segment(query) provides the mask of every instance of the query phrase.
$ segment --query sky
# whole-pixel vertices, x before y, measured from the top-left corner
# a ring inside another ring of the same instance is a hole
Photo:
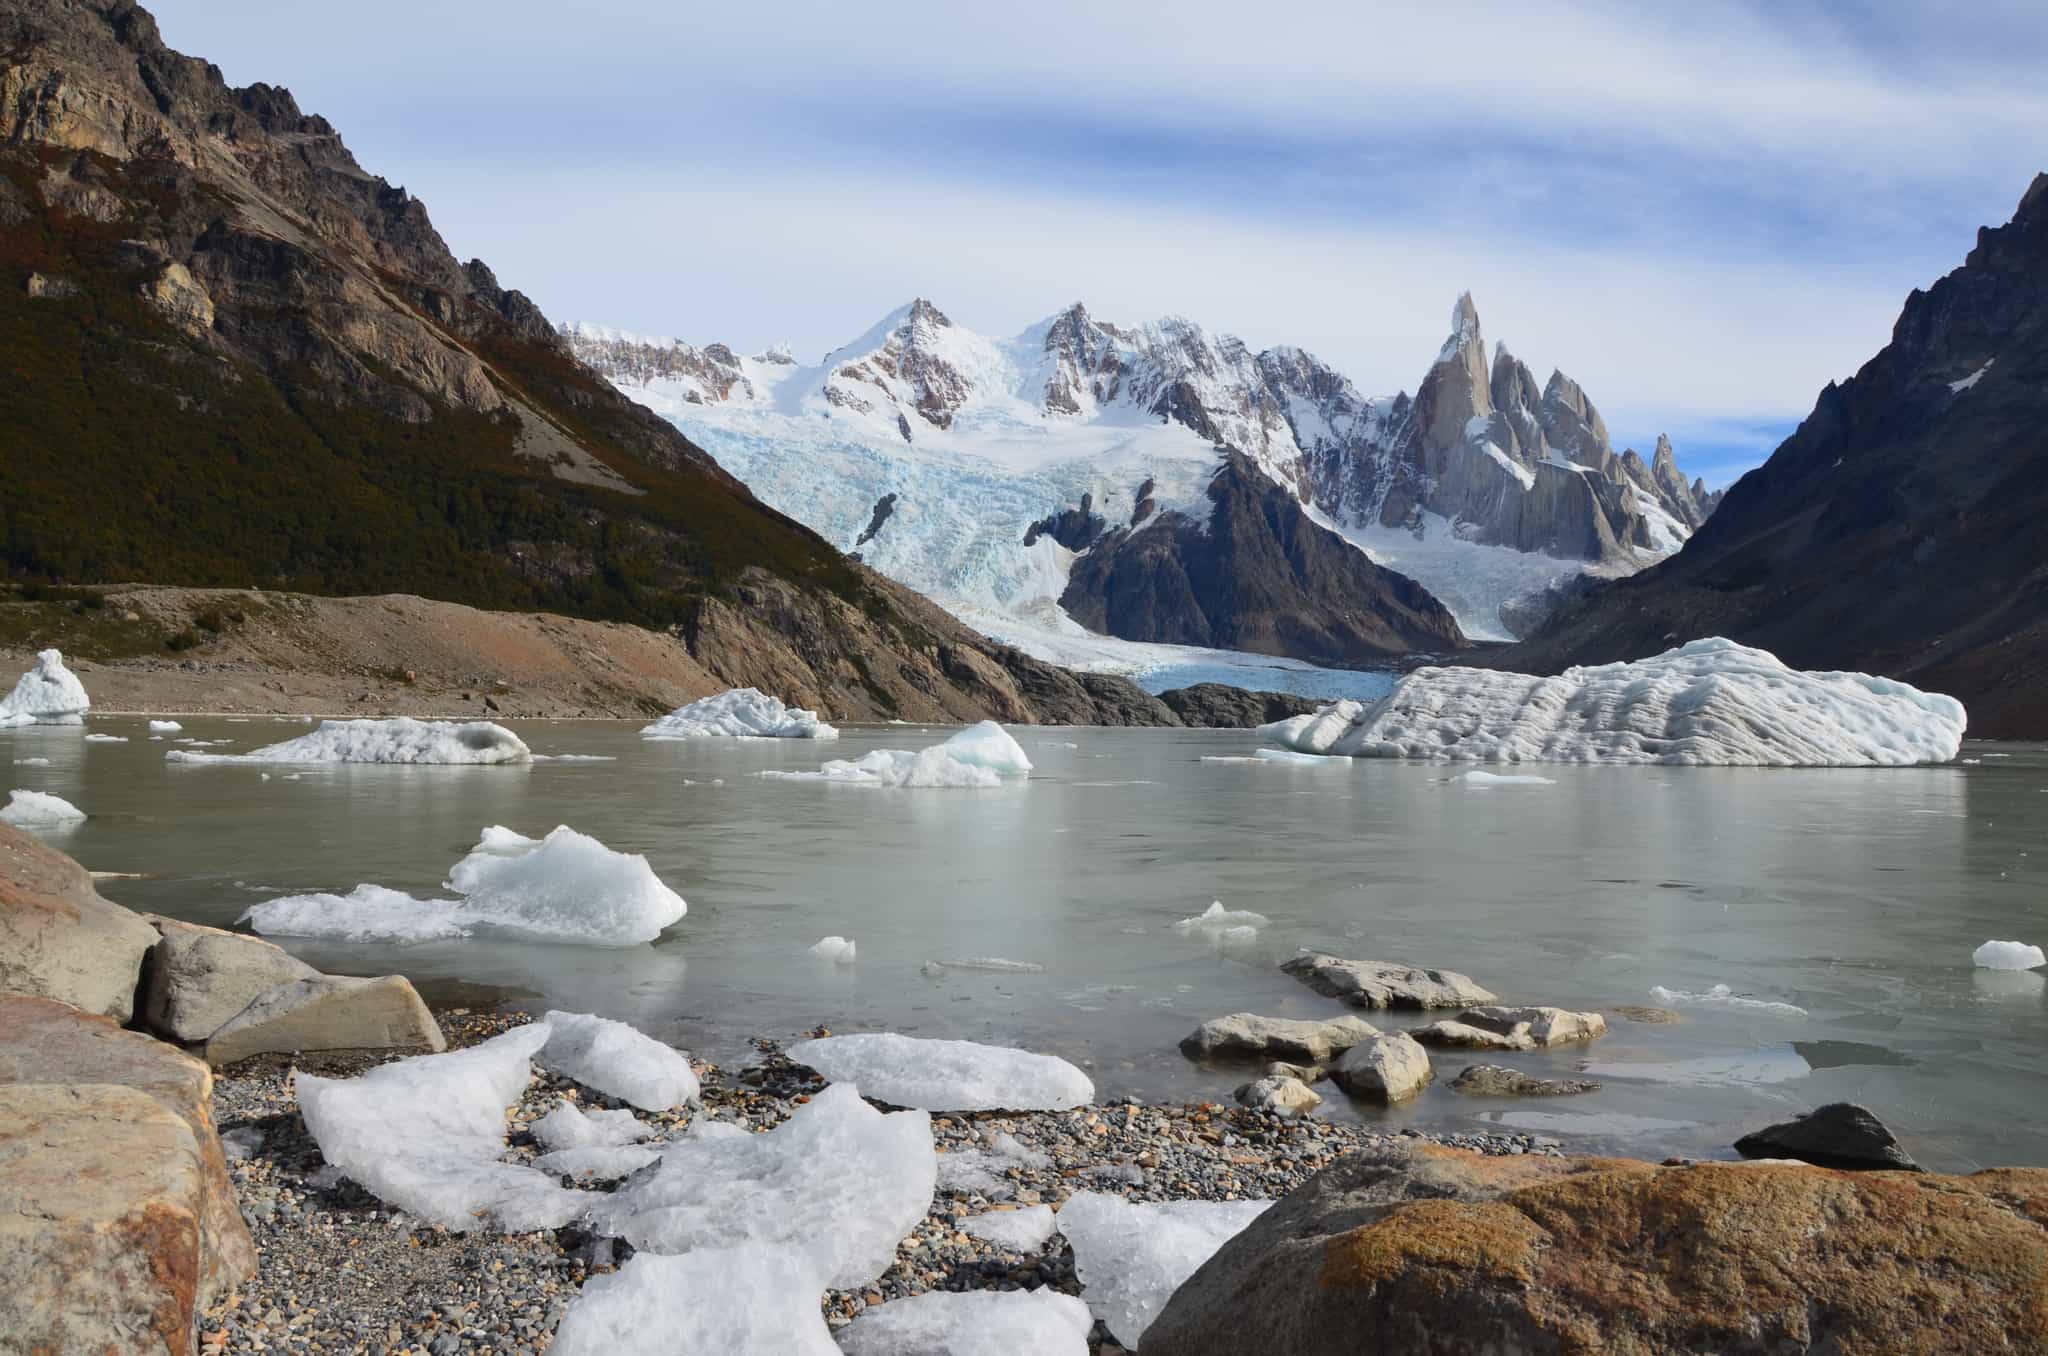
[[[1672,436],[1683,468],[1719,486],[1765,458],[1830,381],[1850,375],[1884,343],[1906,294],[1960,264],[1979,226],[2006,221],[2033,174],[2048,168],[2048,7],[2035,0],[1896,0],[1798,5],[1467,4],[1428,14],[1317,0],[1265,7],[1183,0],[1171,6],[1041,0],[1028,6],[780,0],[775,5],[416,0],[154,0],[166,41],[217,63],[232,83],[277,83],[333,122],[365,168],[413,191],[460,258],[481,257],[558,321],[582,320],[753,352],[782,341],[811,361],[920,294],[970,329],[1007,336],[1077,300],[1117,324],[1180,314],[1259,347],[1291,343],[1318,353],[1372,395],[1415,388],[1444,337],[1457,294],[1472,291],[1485,329],[1544,377],[1556,366],[1582,382],[1621,446]]]

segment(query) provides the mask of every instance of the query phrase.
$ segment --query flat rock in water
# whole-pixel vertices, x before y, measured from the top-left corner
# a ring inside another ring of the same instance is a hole
[[[1440,1021],[1412,1032],[1423,1043],[1481,1049],[1526,1050],[1594,1039],[1606,1032],[1606,1021],[1599,1013],[1571,1011],[1547,1006],[1513,1007],[1492,1005],[1467,1009],[1455,1019]]]
[[[156,930],[137,914],[98,896],[86,871],[67,855],[12,827],[0,823],[0,992],[48,997],[124,1023],[130,1020],[144,956],[158,941]]]
[[[1228,1356],[1247,1351],[1286,1351],[1292,1356],[1432,1356],[1445,1352],[1907,1352],[2034,1351],[2048,1349],[2048,1309],[2040,1300],[2048,1263],[2048,1228],[2037,1203],[2048,1198],[2048,1169],[1996,1169],[1965,1177],[1843,1174],[1794,1163],[1703,1163],[1665,1168],[1631,1160],[1529,1156],[1493,1157],[1416,1144],[1350,1155],[1325,1169],[1227,1243],[1175,1294],[1145,1335],[1144,1356]]]
[[[1191,1058],[1218,1057],[1262,1058],[1322,1064],[1363,1040],[1379,1033],[1378,1029],[1359,1018],[1350,1015],[1328,1020],[1275,1019],[1246,1012],[1206,1021],[1180,1043],[1180,1050]]]
[[[1450,1085],[1453,1090],[1471,1095],[1514,1096],[1544,1096],[1573,1095],[1600,1090],[1602,1084],[1596,1081],[1580,1079],[1548,1079],[1536,1077],[1518,1070],[1496,1065],[1475,1065],[1465,1068]]]
[[[1466,1008],[1493,1003],[1497,996],[1460,973],[1371,960],[1350,960],[1322,953],[1304,953],[1283,963],[1281,969],[1319,993],[1342,1000],[1355,1007],[1378,1010],[1393,1008],[1415,1009]]]
[[[1392,1104],[1412,1097],[1431,1081],[1434,1075],[1428,1054],[1416,1040],[1404,1033],[1390,1033],[1374,1037],[1354,1047],[1343,1056],[1331,1070],[1331,1076],[1348,1094]]]
[[[1737,1151],[1752,1158],[1787,1158],[1833,1168],[1857,1170],[1921,1170],[1887,1127],[1868,1109],[1853,1103],[1826,1104],[1792,1121],[1777,1124],[1741,1137],[1735,1144]]]
[[[165,1038],[181,1042],[203,1042],[258,997],[284,984],[317,977],[319,972],[272,943],[223,930],[152,915],[143,916],[161,936],[144,961],[140,1022]]]
[[[359,1049],[444,1051],[447,1041],[431,1013],[403,975],[361,978],[317,975],[268,990],[218,1029],[205,1044],[206,1061],[218,1068],[256,1054]]]
[[[200,1298],[206,1304],[225,1293],[255,1271],[256,1251],[238,1204],[213,1118],[211,1072],[204,1064],[157,1040],[51,999],[0,995],[0,1089],[23,1085],[120,1085],[149,1095],[186,1126],[192,1137],[200,1178],[201,1247]]]

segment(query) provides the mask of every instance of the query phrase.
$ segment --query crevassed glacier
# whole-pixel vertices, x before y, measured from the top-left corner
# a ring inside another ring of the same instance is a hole
[[[408,718],[383,719],[327,720],[309,734],[241,754],[214,754],[182,749],[166,752],[166,761],[196,763],[311,763],[490,764],[528,762],[532,756],[526,744],[507,728],[490,722],[421,721]]]
[[[33,724],[81,724],[90,704],[90,699],[78,678],[65,667],[61,652],[53,648],[38,652],[34,666],[19,679],[10,693],[0,701],[0,728]]]
[[[782,701],[750,687],[738,688],[682,706],[642,729],[642,737],[653,739],[684,739],[702,737],[741,737],[835,739],[839,733],[837,728],[820,720],[814,711],[784,706]]]
[[[1797,671],[1767,652],[1711,637],[1642,660],[1568,669],[1554,678],[1467,668],[1421,668],[1403,677],[1387,697],[1370,705],[1347,701],[1259,728],[1262,740],[1303,753],[1508,763],[1537,761],[1752,766],[1895,766],[1951,760],[1959,750],[1967,719],[1961,702],[1893,680],[1859,673]]]

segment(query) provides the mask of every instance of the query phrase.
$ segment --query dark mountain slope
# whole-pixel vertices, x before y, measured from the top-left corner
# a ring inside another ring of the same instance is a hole
[[[1890,343],[1850,380],[1824,389],[1812,413],[1764,466],[1742,478],[1682,551],[1664,564],[1597,589],[1559,612],[1537,636],[1491,659],[1502,666],[1540,671],[1653,653],[1683,640],[1716,633],[1770,649],[1795,666],[1872,670],[1957,696],[1969,707],[1973,734],[1996,737],[2048,737],[2048,526],[2048,175],[2037,176],[2008,226],[1983,229],[1962,267],[1907,300]]]

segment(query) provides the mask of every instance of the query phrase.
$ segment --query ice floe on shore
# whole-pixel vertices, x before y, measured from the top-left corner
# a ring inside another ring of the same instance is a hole
[[[726,737],[836,739],[839,735],[837,728],[820,720],[814,711],[788,707],[778,699],[750,687],[738,688],[682,706],[641,729],[644,738],[663,740]]]
[[[1085,1356],[1094,1320],[1083,1300],[1043,1288],[1035,1290],[946,1292],[933,1291],[868,1308],[838,1334],[841,1356],[1028,1356]]]
[[[1659,985],[1649,991],[1654,1002],[1668,1007],[1697,1006],[1722,1007],[1756,1012],[1775,1016],[1804,1019],[1809,1015],[1806,1009],[1790,1003],[1757,999],[1735,994],[1729,985],[1718,982],[1705,991],[1693,992],[1672,989]]]
[[[699,1082],[686,1055],[627,1024],[592,1015],[550,1011],[542,1019],[552,1032],[534,1058],[542,1067],[646,1111],[664,1112],[699,1098]]]
[[[941,744],[916,751],[877,749],[853,760],[830,760],[815,772],[769,770],[759,774],[765,778],[796,781],[820,781],[865,786],[931,788],[987,788],[1002,785],[1005,779],[1023,777],[1031,771],[1032,763],[1016,740],[996,722],[984,721],[960,731]]]
[[[548,1349],[552,1356],[666,1356],[670,1353],[777,1353],[781,1356],[841,1356],[818,1306],[823,1284],[809,1260],[794,1250],[765,1244],[743,1243],[736,1246],[698,1249],[678,1256],[639,1252],[614,1272],[590,1277],[562,1318]]]
[[[1370,705],[1348,700],[1258,729],[1268,743],[1301,753],[1509,763],[1537,761],[1755,766],[1891,766],[1948,761],[1957,755],[1967,722],[1961,702],[1889,679],[1856,673],[1794,671],[1766,652],[1710,637],[1644,660],[1570,669],[1553,678],[1470,668],[1423,667],[1403,677],[1388,696]]]
[[[812,1067],[835,1084],[857,1086],[864,1095],[892,1104],[934,1111],[1029,1110],[1068,1110],[1091,1102],[1096,1090],[1086,1073],[1062,1058],[1015,1049],[956,1040],[918,1038],[892,1033],[868,1033],[826,1037],[794,1043],[785,1051],[792,1061]]]
[[[250,907],[241,917],[261,934],[344,940],[414,942],[484,934],[520,940],[599,946],[628,946],[650,941],[687,913],[687,903],[658,879],[643,856],[613,851],[594,838],[562,825],[542,839],[529,838],[502,827],[487,827],[476,847],[453,867],[445,883],[460,899],[421,899],[374,884],[362,884],[346,895],[319,893],[282,896]]]
[[[177,749],[166,752],[166,761],[192,763],[364,763],[465,765],[530,762],[530,748],[512,731],[492,722],[419,721],[411,718],[327,720],[305,735],[241,754],[216,754]]]
[[[0,822],[22,828],[46,828],[70,825],[83,821],[88,815],[57,795],[26,789],[15,789],[10,792],[8,804],[0,808]]]
[[[32,668],[22,675],[8,695],[0,700],[0,728],[38,724],[81,724],[90,706],[90,700],[80,680],[64,666],[62,653],[54,648],[40,651]]]
[[[1986,969],[2015,971],[2036,969],[2048,965],[2048,957],[2041,946],[2013,941],[1988,940],[1973,951],[1974,966]]]
[[[1057,1211],[1058,1228],[1074,1249],[1076,1271],[1089,1309],[1125,1349],[1140,1349],[1144,1334],[1178,1288],[1226,1242],[1240,1232],[1272,1204],[1268,1201],[1135,1203],[1104,1193],[1078,1192]]]

